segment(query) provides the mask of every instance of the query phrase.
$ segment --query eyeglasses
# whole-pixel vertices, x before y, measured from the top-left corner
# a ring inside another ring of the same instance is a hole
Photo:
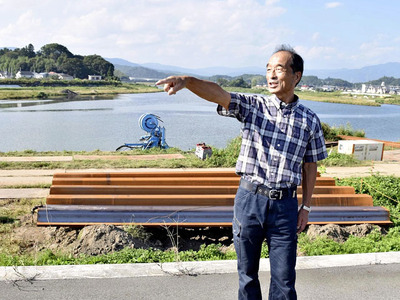
[[[267,73],[269,74],[273,72],[274,70],[276,74],[281,74],[286,72],[287,70],[287,69],[281,66],[273,67],[275,68],[269,67],[267,65]]]

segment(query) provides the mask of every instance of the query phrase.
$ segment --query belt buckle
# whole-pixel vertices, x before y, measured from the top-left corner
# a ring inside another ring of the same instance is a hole
[[[278,200],[282,199],[282,194],[283,194],[282,190],[277,190],[273,189],[269,191],[269,193],[268,197],[271,199]]]

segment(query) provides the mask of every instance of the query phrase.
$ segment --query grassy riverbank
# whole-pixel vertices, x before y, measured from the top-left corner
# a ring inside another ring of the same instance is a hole
[[[21,84],[22,88],[0,88],[0,100],[9,99],[39,99],[51,97],[64,97],[68,94],[64,91],[69,90],[79,95],[77,96],[92,96],[141,93],[161,92],[162,90],[152,85],[123,83],[119,82],[113,82],[91,83],[86,80],[78,80],[71,82],[67,82],[57,81],[53,82],[45,81],[39,81],[36,83],[32,80],[23,80],[20,82],[7,82],[7,84]],[[296,94],[302,99],[314,101],[333,103],[372,106],[379,106],[382,104],[391,104],[400,105],[400,95],[386,95],[382,97],[376,96],[369,96],[353,94],[343,94],[340,92],[313,92],[296,90]],[[253,94],[264,94],[269,95],[268,90],[261,88],[252,88],[224,87],[225,90],[232,92],[237,92]]]
[[[83,151],[43,152],[31,151],[33,150],[7,152],[5,153],[0,152],[0,157],[22,157],[26,156],[30,157],[51,156],[71,156],[72,160],[64,161],[0,161],[0,169],[6,170],[31,169],[86,169],[123,168],[216,168],[222,167],[229,168],[235,167],[236,162],[240,149],[240,143],[241,139],[239,137],[232,140],[225,149],[213,148],[213,155],[205,160],[200,160],[194,153],[194,151],[185,151],[175,148],[171,148],[166,150],[154,148],[149,150],[137,150],[118,152],[112,151],[108,152],[104,151],[93,151],[87,152]],[[334,166],[353,166],[372,165],[372,163],[367,161],[360,161],[351,156],[339,153],[335,150],[330,153],[329,157],[319,164],[319,168],[323,171],[325,167]],[[150,159],[131,159],[135,155],[156,155],[159,154],[181,154],[184,158],[178,158],[158,160]],[[85,159],[85,156],[93,156],[98,159]],[[108,159],[111,155],[112,159]]]
[[[9,99],[43,99],[51,97],[60,97],[73,96],[74,92],[78,96],[94,96],[123,94],[146,93],[160,92],[161,90],[156,87],[142,84],[115,83],[117,84],[109,84],[92,86],[88,85],[54,86],[38,86],[32,87],[10,88],[0,88],[0,100]]]

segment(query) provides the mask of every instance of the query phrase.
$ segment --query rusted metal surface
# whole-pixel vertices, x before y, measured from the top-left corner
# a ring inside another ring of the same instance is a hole
[[[167,194],[163,195],[155,194],[139,194],[135,195],[127,194],[109,194],[105,195],[99,194],[68,194],[64,195],[48,195],[46,204],[75,205],[126,205],[130,206],[149,205],[157,206],[166,205],[193,205],[206,206],[211,205],[215,206],[234,205],[235,194]],[[336,195],[328,194],[314,194],[312,197],[313,206],[364,206],[372,206],[373,202],[372,197],[368,195],[350,194],[340,194]],[[302,204],[302,195],[298,195],[299,204]]]
[[[239,181],[239,177],[175,177],[167,178],[169,177],[151,178],[132,177],[112,178],[72,178],[53,178],[53,185],[151,185],[155,186],[162,185],[177,186],[181,185],[202,186],[214,185],[215,186],[238,185]]]
[[[155,178],[143,178],[141,177],[137,178],[133,177],[109,178],[87,178],[83,177],[61,178],[58,177],[53,179],[53,185],[130,185],[135,186],[146,185],[155,186],[162,185],[177,186],[181,185],[198,186],[222,186],[239,185],[239,178],[231,177],[190,177]],[[328,178],[322,177],[316,181],[316,186],[335,186],[335,182],[333,178]]]
[[[66,178],[70,177],[75,178],[83,177],[96,178],[115,178],[122,177],[149,178],[169,177],[167,178],[176,177],[233,177],[238,178],[238,175],[233,171],[228,170],[204,171],[203,170],[197,171],[187,171],[162,170],[158,171],[148,171],[126,172],[78,172],[62,173],[58,173],[54,174],[54,178]]]
[[[99,194],[129,194],[133,195],[150,194],[164,195],[173,194],[230,194],[235,195],[238,187],[238,185],[226,186],[183,186],[185,185],[175,186],[162,185],[152,186],[145,185],[137,186],[132,186],[86,185],[80,185],[76,186],[72,185],[53,185],[50,190],[50,195],[75,194],[83,195],[88,194],[96,195]],[[341,194],[354,194],[355,192],[354,187],[342,186],[318,186],[314,188],[314,194],[332,194],[336,195]],[[297,191],[300,195],[302,192],[302,188],[298,187]]]
[[[232,209],[236,192],[239,184],[239,177],[232,171],[174,171],[169,172],[163,171],[138,172],[82,173],[62,173],[54,175],[52,187],[46,201],[46,207],[38,210],[38,225],[85,225],[99,223],[122,224],[139,224],[150,226],[157,224],[184,224],[184,226],[231,226],[232,216]],[[368,195],[356,195],[353,187],[336,186],[334,178],[324,177],[317,177],[312,203],[313,210],[310,216],[310,223],[322,224],[331,223],[390,223],[388,211],[381,207],[373,207],[372,197]],[[298,195],[299,205],[302,201],[302,189],[298,186]]]
[[[134,208],[125,206],[69,206],[47,205],[46,207],[39,210],[38,219],[38,225],[74,225],[79,226],[93,224],[114,224],[118,225],[131,224],[149,226],[163,225],[186,226],[231,226],[231,222],[233,217],[233,209],[231,206],[209,207],[183,206],[139,206]],[[359,224],[363,223],[386,224],[391,224],[388,221],[389,214],[387,210],[381,207],[360,207],[356,206],[344,207],[325,207],[315,207],[309,215],[309,222],[312,224],[324,224],[328,223],[347,224]]]

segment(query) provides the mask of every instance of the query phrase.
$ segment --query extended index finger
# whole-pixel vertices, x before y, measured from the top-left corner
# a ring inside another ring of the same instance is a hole
[[[165,78],[160,80],[156,82],[156,85],[160,85],[169,83],[173,82],[173,78],[169,77],[167,78]]]

